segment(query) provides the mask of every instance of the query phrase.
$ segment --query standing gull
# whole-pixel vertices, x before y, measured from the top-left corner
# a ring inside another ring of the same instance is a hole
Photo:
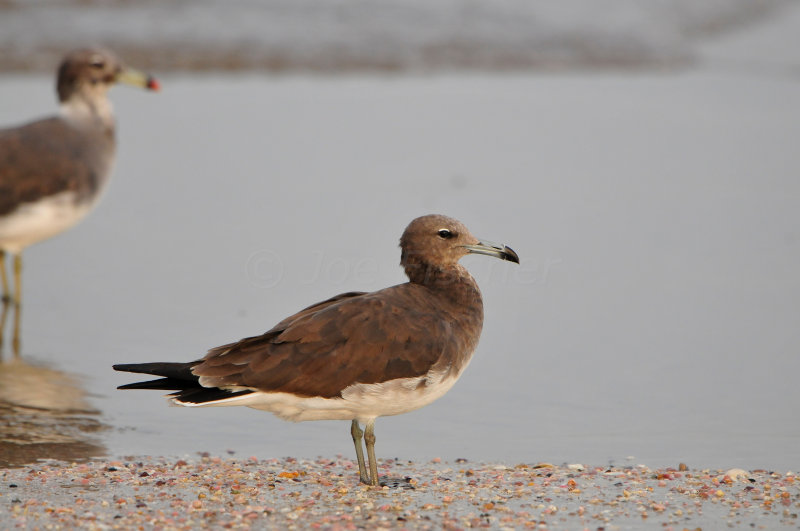
[[[0,269],[3,293],[3,316],[0,320],[0,347],[8,304],[15,307],[13,350],[19,356],[19,321],[21,302],[21,252],[25,247],[58,234],[80,221],[96,203],[109,178],[115,151],[115,127],[111,104],[106,95],[111,85],[120,82],[155,90],[160,87],[155,79],[124,66],[114,54],[100,49],[80,49],[66,55],[57,71],[57,90],[60,106],[58,115],[0,131]],[[14,288],[12,292],[5,267],[5,253],[13,255]]]
[[[378,485],[374,424],[377,417],[406,413],[422,407],[444,395],[454,384],[470,361],[479,339],[483,320],[483,303],[477,284],[458,259],[469,253],[483,254],[519,263],[517,253],[505,246],[477,240],[460,221],[440,215],[427,215],[411,221],[400,239],[401,263],[410,281],[371,293],[348,292],[313,305],[281,321],[266,333],[212,349],[202,359],[186,363],[154,363],[113,365],[115,370],[160,376],[160,379],[124,385],[120,389],[172,389],[171,402],[188,407],[241,405],[268,411],[285,420],[349,420],[362,483]],[[365,441],[369,462],[369,476],[363,459],[362,437]]]

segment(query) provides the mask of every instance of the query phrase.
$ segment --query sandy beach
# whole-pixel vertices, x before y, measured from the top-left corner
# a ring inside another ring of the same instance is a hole
[[[800,480],[793,472],[728,470],[696,470],[680,464],[673,468],[651,469],[643,465],[596,467],[574,464],[555,466],[548,464],[489,464],[435,459],[424,463],[382,460],[381,473],[397,479],[382,478],[383,487],[368,487],[357,483],[357,468],[349,459],[239,459],[206,455],[174,460],[145,457],[67,465],[39,465],[0,471],[0,524],[3,528],[46,529],[191,529],[202,527],[241,529],[382,529],[386,528],[437,529],[491,528],[498,529],[718,529],[726,527],[757,529],[797,529],[800,509]]]

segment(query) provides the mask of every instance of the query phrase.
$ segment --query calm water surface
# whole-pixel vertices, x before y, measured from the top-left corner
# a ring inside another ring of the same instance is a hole
[[[477,236],[510,244],[523,259],[520,267],[479,256],[464,259],[484,290],[486,317],[481,343],[469,369],[448,395],[421,411],[377,421],[378,455],[414,459],[438,456],[512,462],[623,462],[629,455],[646,464],[795,469],[800,461],[800,425],[797,421],[800,332],[800,215],[797,208],[800,123],[800,97],[796,79],[699,70],[674,75],[637,75],[365,77],[163,76],[164,92],[154,95],[118,87],[113,94],[119,121],[120,154],[112,184],[99,208],[75,230],[26,251],[24,346],[25,359],[76,376],[107,429],[96,434],[99,455],[181,455],[201,451],[263,457],[351,454],[347,422],[286,423],[264,412],[238,408],[193,410],[169,407],[159,393],[116,391],[130,376],[111,371],[112,363],[198,359],[210,347],[264,331],[289,313],[341,291],[377,289],[404,281],[396,241],[414,216],[434,212],[461,218]],[[0,84],[0,121],[6,125],[53,109],[50,78],[6,76]]]

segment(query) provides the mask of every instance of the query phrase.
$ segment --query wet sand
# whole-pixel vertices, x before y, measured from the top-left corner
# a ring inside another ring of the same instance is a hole
[[[263,528],[376,529],[381,528],[458,529],[475,527],[557,529],[707,529],[727,527],[759,529],[797,528],[800,509],[800,480],[790,471],[697,470],[679,464],[674,468],[651,469],[643,465],[603,467],[576,465],[473,463],[465,460],[417,462],[382,460],[380,474],[396,477],[380,488],[359,485],[355,463],[346,458],[308,460],[289,458],[267,460],[224,458],[202,455],[194,458],[174,459],[139,457],[64,466],[37,465],[0,471],[0,527],[64,529],[78,527],[93,529],[190,529],[200,527],[231,528]]]

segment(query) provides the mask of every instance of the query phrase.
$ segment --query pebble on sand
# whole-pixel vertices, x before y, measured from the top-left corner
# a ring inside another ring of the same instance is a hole
[[[723,526],[764,528],[797,527],[800,508],[800,484],[793,474],[761,470],[746,471],[744,483],[736,470],[651,469],[642,465],[573,468],[548,464],[479,464],[436,459],[423,463],[384,459],[380,465],[394,478],[391,488],[360,485],[351,472],[355,463],[343,458],[240,460],[202,455],[198,458],[169,459],[133,456],[124,460],[64,465],[46,463],[0,472],[0,528],[135,528],[190,529],[198,526],[239,529],[273,527],[339,529],[403,527],[426,529],[481,527],[508,528],[589,528],[643,525],[676,529],[714,528]]]

